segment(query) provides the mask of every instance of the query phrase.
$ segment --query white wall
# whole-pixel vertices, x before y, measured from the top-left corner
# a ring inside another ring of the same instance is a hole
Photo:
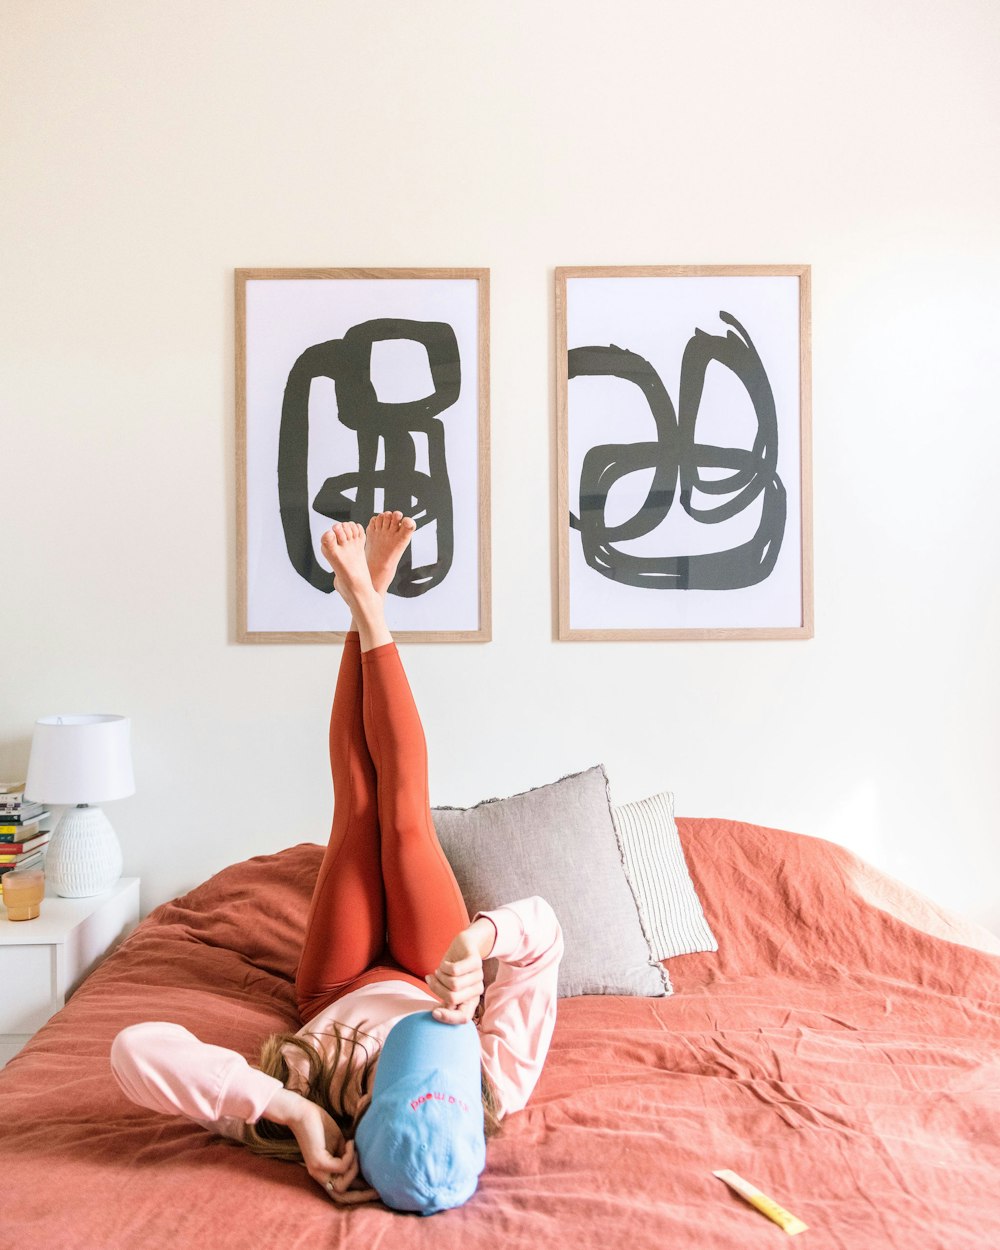
[[[840,841],[947,905],[1000,929],[997,709],[1000,700],[996,482],[1000,456],[997,410],[1000,10],[991,0],[756,0],[382,3],[200,0],[6,0],[2,26],[2,507],[4,587],[0,774],[24,773],[33,719],[54,711],[118,711],[132,715],[138,794],[109,808],[149,907],[237,858],[327,836],[331,799],[323,739],[339,647],[236,645],[232,269],[239,266],[488,266],[492,269],[494,638],[489,646],[410,646],[405,655],[429,733],[434,801],[460,803],[525,788],[604,759],[620,799],[673,786],[680,811],[784,826]],[[812,642],[557,644],[552,641],[554,396],[552,268],[558,264],[803,262],[813,264],[816,636]]]

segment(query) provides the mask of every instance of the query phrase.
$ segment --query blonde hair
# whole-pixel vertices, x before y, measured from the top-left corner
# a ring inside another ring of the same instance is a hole
[[[335,1039],[327,1057],[313,1043],[294,1033],[272,1034],[262,1045],[257,1067],[288,1087],[291,1072],[283,1049],[289,1045],[305,1057],[308,1067],[304,1097],[317,1104],[333,1118],[346,1139],[352,1139],[367,1108],[379,1050],[369,1051],[362,1039],[367,1036],[356,1028],[344,1032],[334,1023],[329,1031]],[[301,1163],[302,1154],[290,1127],[262,1118],[244,1128],[244,1142],[254,1153]],[[494,1085],[485,1069],[481,1066],[481,1089],[484,1117],[484,1130],[487,1140],[501,1131],[499,1100]],[[355,1062],[358,1049],[364,1058]],[[338,1080],[336,1071],[343,1067]],[[348,1107],[359,1108],[350,1113]]]

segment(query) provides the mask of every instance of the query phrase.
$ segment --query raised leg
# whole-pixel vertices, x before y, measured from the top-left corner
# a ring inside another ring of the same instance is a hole
[[[359,634],[351,632],[345,641],[330,720],[329,745],[335,804],[331,834],[314,889],[295,983],[301,1016],[307,1019],[339,990],[371,966],[384,949],[386,924],[377,810],[377,777],[367,744],[363,721],[362,663]]]
[[[383,879],[385,891],[389,950],[395,960],[413,974],[422,977],[435,969],[456,933],[468,925],[469,915],[456,880],[437,838],[430,811],[426,741],[412,694],[396,645],[391,642],[364,652],[364,721],[370,750],[378,775],[378,801]]]
[[[386,625],[382,593],[415,526],[403,527],[396,513],[375,518],[368,529],[369,562],[361,559],[362,549],[345,527],[335,526],[337,545],[326,553],[335,570],[337,589],[350,605],[360,633],[364,692],[364,728],[378,780],[377,795],[388,946],[392,958],[413,975],[422,976],[435,969],[455,934],[468,924],[468,914],[454,875],[437,839],[430,814],[426,743],[419,715],[397,650]]]

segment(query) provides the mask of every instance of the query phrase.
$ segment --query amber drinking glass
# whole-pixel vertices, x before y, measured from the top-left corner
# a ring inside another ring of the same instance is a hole
[[[45,881],[43,873],[39,868],[21,871],[10,871],[0,878],[4,902],[9,920],[14,921],[30,920],[39,916],[41,902],[44,895]]]

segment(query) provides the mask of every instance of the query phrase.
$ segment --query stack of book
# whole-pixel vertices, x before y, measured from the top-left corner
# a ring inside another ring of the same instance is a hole
[[[50,815],[40,803],[28,801],[24,797],[24,782],[0,782],[0,876],[16,868],[23,869],[43,866],[45,847],[49,839],[49,831],[41,829],[41,821]]]

